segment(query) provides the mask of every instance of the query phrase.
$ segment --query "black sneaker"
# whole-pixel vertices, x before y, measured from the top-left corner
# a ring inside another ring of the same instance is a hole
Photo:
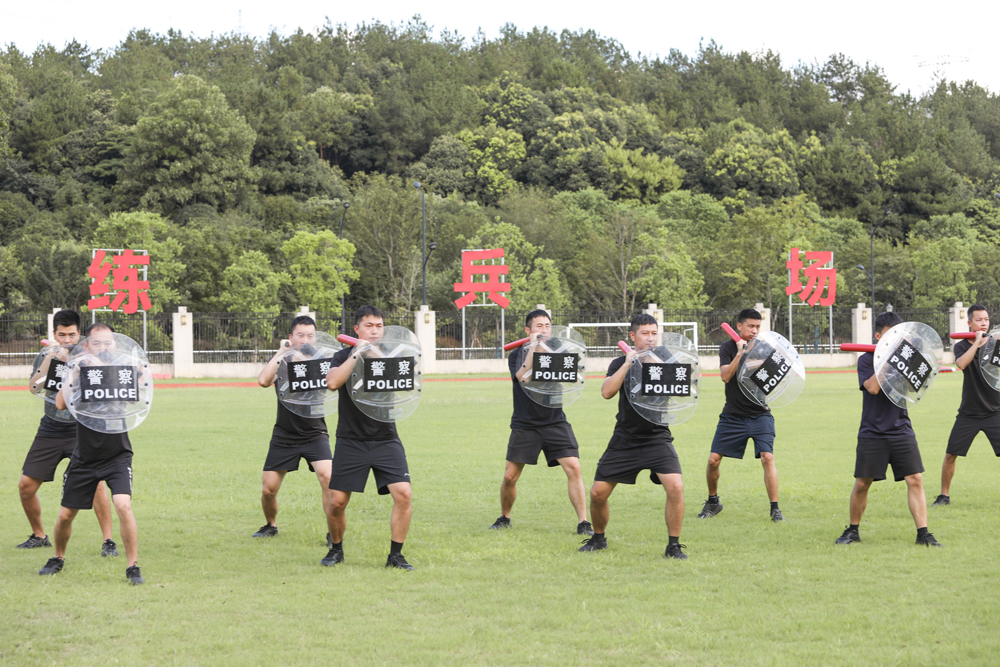
[[[697,516],[697,518],[712,518],[721,512],[723,508],[723,504],[716,502],[706,501],[701,511]]]
[[[950,496],[941,494],[937,496],[937,497],[931,506],[946,506],[950,505]]]
[[[489,528],[493,530],[503,529],[511,527],[511,521],[509,517],[500,516]]]
[[[277,527],[269,524],[266,524],[251,536],[256,538],[265,537],[272,537],[277,536],[278,532]]]
[[[30,549],[44,547],[51,547],[52,545],[47,536],[39,537],[33,534],[32,533],[26,541],[17,545],[16,548],[21,549]]]
[[[144,583],[144,578],[142,577],[140,569],[138,565],[134,565],[126,568],[126,577],[131,585],[139,585]]]
[[[770,517],[772,522],[784,522],[785,520],[782,514],[780,509],[776,508],[771,510]]]
[[[579,549],[580,552],[589,552],[606,549],[608,547],[605,535],[592,535],[589,539],[584,541],[582,546]]]
[[[344,562],[344,553],[342,549],[336,549],[331,547],[326,556],[321,561],[321,565],[331,567],[343,562]]]
[[[577,534],[590,536],[594,535],[594,531],[591,522],[585,520],[579,523],[577,527]]]
[[[843,544],[845,545],[861,541],[858,530],[848,527],[839,538],[835,539],[835,544]]]
[[[102,545],[101,556],[104,557],[115,557],[119,555],[116,548],[116,543],[110,539],[106,539]]]
[[[687,546],[679,543],[677,544],[668,544],[664,556],[666,558],[672,558],[682,560],[688,559],[688,556],[681,550]]]
[[[927,532],[922,535],[918,535],[915,543],[918,545],[942,547],[943,545],[939,543],[931,533]]]
[[[64,559],[54,557],[49,559],[43,568],[39,571],[39,575],[53,575],[61,571],[64,566]]]
[[[416,569],[409,564],[401,553],[390,553],[387,559],[386,568],[392,567],[393,568],[410,571],[414,571]]]

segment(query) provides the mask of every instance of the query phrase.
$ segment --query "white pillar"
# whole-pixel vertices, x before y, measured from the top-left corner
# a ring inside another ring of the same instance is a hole
[[[63,309],[59,308],[54,308],[52,309],[52,313],[48,314],[47,319],[47,340],[52,341],[54,340],[54,325],[53,321],[54,317],[54,314]],[[84,331],[81,330],[81,336]],[[83,327],[84,329],[87,327]]]
[[[311,317],[315,322],[316,318],[316,311],[310,311],[306,305],[302,305],[304,306],[300,306],[299,312],[295,316],[301,316],[303,315]]]
[[[755,303],[754,309],[761,313],[761,325],[760,332],[771,331],[771,308],[765,308],[763,303]]]
[[[551,309],[547,309],[545,305],[546,304],[536,304],[536,309],[541,310],[545,310],[548,314],[551,320],[551,318],[552,313]]]
[[[419,310],[414,312],[414,331],[421,348],[421,364],[424,374],[433,373],[436,369],[436,311],[431,311],[427,305],[421,305]]]
[[[193,314],[187,312],[187,307],[179,306],[178,311],[172,314],[173,328],[173,355],[174,377],[195,377],[194,370],[193,343]]]
[[[858,303],[856,308],[852,309],[852,343],[863,344],[872,344],[873,316],[872,308],[866,307],[866,303]]]
[[[964,306],[962,302],[955,302],[953,307],[949,308],[949,320],[950,332],[967,332],[970,330],[968,324],[967,310]]]

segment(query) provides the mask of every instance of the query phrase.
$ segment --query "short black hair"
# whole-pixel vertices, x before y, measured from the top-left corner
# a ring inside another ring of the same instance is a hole
[[[742,310],[741,310],[738,316],[737,321],[738,324],[742,323],[746,320],[750,319],[763,320],[761,313],[755,309],[751,308],[747,308]]]
[[[93,332],[102,330],[107,329],[112,333],[116,333],[114,329],[111,325],[101,322],[95,322],[87,327],[85,333],[85,337],[89,337]]]
[[[363,318],[368,316],[377,317],[384,320],[384,315],[380,309],[372,305],[363,305],[356,310],[355,317],[355,325],[359,325]]]
[[[525,320],[525,327],[529,329],[533,320],[539,317],[544,317],[548,319],[551,324],[551,317],[547,311],[543,309],[536,309],[531,311],[526,315]]]
[[[876,332],[880,332],[884,329],[893,327],[903,322],[902,318],[896,312],[883,312],[875,319],[875,328]]]
[[[63,309],[53,315],[53,330],[61,326],[65,327],[76,326],[78,331],[82,329],[81,323],[82,321],[78,312],[73,310]]]
[[[316,328],[316,323],[314,319],[307,315],[299,315],[291,320],[289,328],[289,334],[292,334],[297,326],[302,325],[310,325]]]
[[[987,308],[980,304],[974,304],[967,309],[967,315],[969,320],[971,321],[974,313],[978,311],[982,311],[987,312],[987,316],[989,314]]]
[[[639,327],[646,325],[658,325],[657,320],[651,314],[645,313],[640,313],[633,317],[630,323],[630,331],[634,333],[638,331]]]

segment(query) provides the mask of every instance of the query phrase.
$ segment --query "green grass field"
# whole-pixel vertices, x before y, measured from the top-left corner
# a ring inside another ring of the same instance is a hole
[[[30,531],[17,497],[17,479],[41,412],[41,401],[25,392],[0,392],[2,473],[0,487],[0,664],[436,664],[547,665],[587,664],[756,665],[942,665],[997,664],[1000,641],[991,621],[998,616],[1000,466],[983,435],[957,469],[951,507],[930,509],[930,528],[946,548],[917,548],[903,483],[876,483],[857,545],[836,548],[832,543],[846,525],[861,399],[854,374],[811,374],[802,398],[777,412],[776,455],[786,524],[770,524],[760,465],[752,458],[724,461],[719,491],[726,509],[712,521],[695,519],[705,496],[704,467],[723,395],[719,377],[705,377],[698,413],[674,431],[686,481],[685,562],[665,561],[664,494],[647,480],[614,491],[608,551],[582,555],[562,471],[541,466],[525,469],[510,531],[486,530],[499,513],[499,491],[511,406],[509,382],[442,382],[425,385],[422,407],[400,426],[414,485],[413,522],[404,551],[417,572],[386,571],[390,501],[370,488],[349,506],[345,565],[323,569],[326,530],[316,478],[305,469],[288,476],[280,494],[279,537],[254,540],[249,535],[262,524],[259,481],[275,410],[274,393],[254,388],[161,388],[150,418],[133,434],[135,497],[144,585],[130,588],[124,580],[125,558],[99,558],[100,534],[92,512],[78,515],[64,571],[53,578],[36,576],[52,550],[14,550]],[[960,396],[961,376],[943,375],[912,417],[925,462],[925,491],[931,500],[938,491],[941,459]],[[597,379],[567,411],[579,441],[587,486],[613,427],[616,402],[601,400]],[[45,527],[51,534],[60,498],[59,484],[45,484],[41,492]]]

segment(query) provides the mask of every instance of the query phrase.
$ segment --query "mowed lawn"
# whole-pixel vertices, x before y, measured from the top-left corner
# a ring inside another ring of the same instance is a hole
[[[35,574],[53,551],[13,549],[30,532],[16,496],[20,467],[41,413],[41,401],[25,392],[0,392],[0,608],[0,664],[428,664],[552,665],[631,664],[716,665],[941,665],[996,664],[1000,650],[998,633],[1000,464],[982,435],[958,466],[950,507],[930,509],[930,529],[946,548],[917,548],[904,485],[887,481],[874,485],[858,546],[832,545],[846,524],[861,399],[854,373],[812,373],[802,398],[777,412],[776,455],[786,524],[770,524],[760,465],[754,458],[724,461],[720,486],[724,512],[710,521],[695,519],[706,496],[704,468],[723,395],[719,377],[704,377],[698,413],[674,431],[687,485],[683,538],[689,561],[665,561],[664,493],[645,479],[614,491],[606,552],[582,554],[561,470],[529,466],[522,477],[511,531],[486,530],[496,517],[511,406],[509,381],[448,381],[427,383],[418,413],[399,425],[414,483],[413,523],[404,551],[417,572],[386,571],[390,501],[370,487],[349,506],[345,564],[323,569],[326,530],[316,478],[304,468],[288,476],[280,494],[279,537],[251,539],[262,522],[259,479],[275,411],[275,392],[252,388],[158,388],[152,415],[133,435],[136,513],[145,586],[129,587],[124,580],[125,559],[99,557],[100,535],[92,512],[80,513],[62,574],[43,578]],[[960,398],[961,376],[944,374],[912,416],[927,468],[925,487],[929,502],[937,493],[944,448]],[[581,445],[581,459],[587,486],[612,429],[617,403],[600,399],[599,380],[590,380],[582,398],[566,410]],[[42,486],[43,518],[51,534],[61,493],[55,483]]]

